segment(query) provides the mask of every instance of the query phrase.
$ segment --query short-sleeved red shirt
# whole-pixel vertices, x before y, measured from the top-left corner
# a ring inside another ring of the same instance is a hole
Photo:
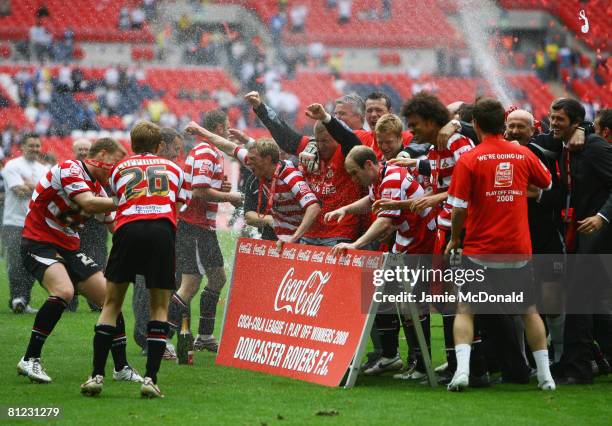
[[[501,136],[490,136],[472,150],[463,154],[456,164],[448,192],[448,203],[454,207],[467,208],[466,231],[463,253],[467,255],[481,255],[504,254],[522,255],[499,260],[512,260],[529,259],[532,253],[529,229],[526,192],[528,183],[540,188],[549,189],[551,184],[551,175],[547,168],[528,148],[508,142]]]

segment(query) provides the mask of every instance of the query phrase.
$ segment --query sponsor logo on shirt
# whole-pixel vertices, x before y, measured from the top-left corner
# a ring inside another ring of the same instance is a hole
[[[504,188],[512,186],[513,180],[513,167],[512,163],[508,162],[502,162],[497,165],[496,169],[495,178],[495,182],[494,186],[497,188]]]

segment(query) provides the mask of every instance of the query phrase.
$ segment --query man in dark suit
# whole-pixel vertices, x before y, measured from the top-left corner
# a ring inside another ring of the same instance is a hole
[[[593,340],[597,341],[605,354],[612,357],[612,278],[609,267],[612,251],[612,160],[612,145],[595,133],[586,137],[585,144],[581,150],[572,151],[564,144],[559,161],[562,186],[565,194],[566,206],[573,209],[573,215],[569,219],[566,241],[569,253],[575,253],[570,271],[567,295],[567,311],[564,340],[564,351],[559,372],[560,384],[576,384],[591,383],[593,379],[591,363]],[[555,140],[567,141],[584,119],[585,110],[578,101],[562,97],[551,105],[551,126]]]

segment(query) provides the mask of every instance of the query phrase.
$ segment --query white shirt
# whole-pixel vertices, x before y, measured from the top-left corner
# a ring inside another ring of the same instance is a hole
[[[42,164],[36,161],[32,162],[28,161],[22,156],[9,161],[1,172],[5,182],[6,193],[4,209],[3,224],[8,225],[23,227],[26,216],[29,210],[30,197],[18,197],[11,188],[25,184],[26,180],[35,185],[45,176],[49,169]]]

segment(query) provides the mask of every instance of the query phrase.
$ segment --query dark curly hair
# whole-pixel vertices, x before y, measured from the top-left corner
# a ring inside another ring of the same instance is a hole
[[[401,112],[402,117],[406,118],[411,115],[418,115],[423,119],[432,121],[441,127],[448,123],[449,119],[449,113],[445,105],[435,96],[427,92],[420,92],[402,105]]]

